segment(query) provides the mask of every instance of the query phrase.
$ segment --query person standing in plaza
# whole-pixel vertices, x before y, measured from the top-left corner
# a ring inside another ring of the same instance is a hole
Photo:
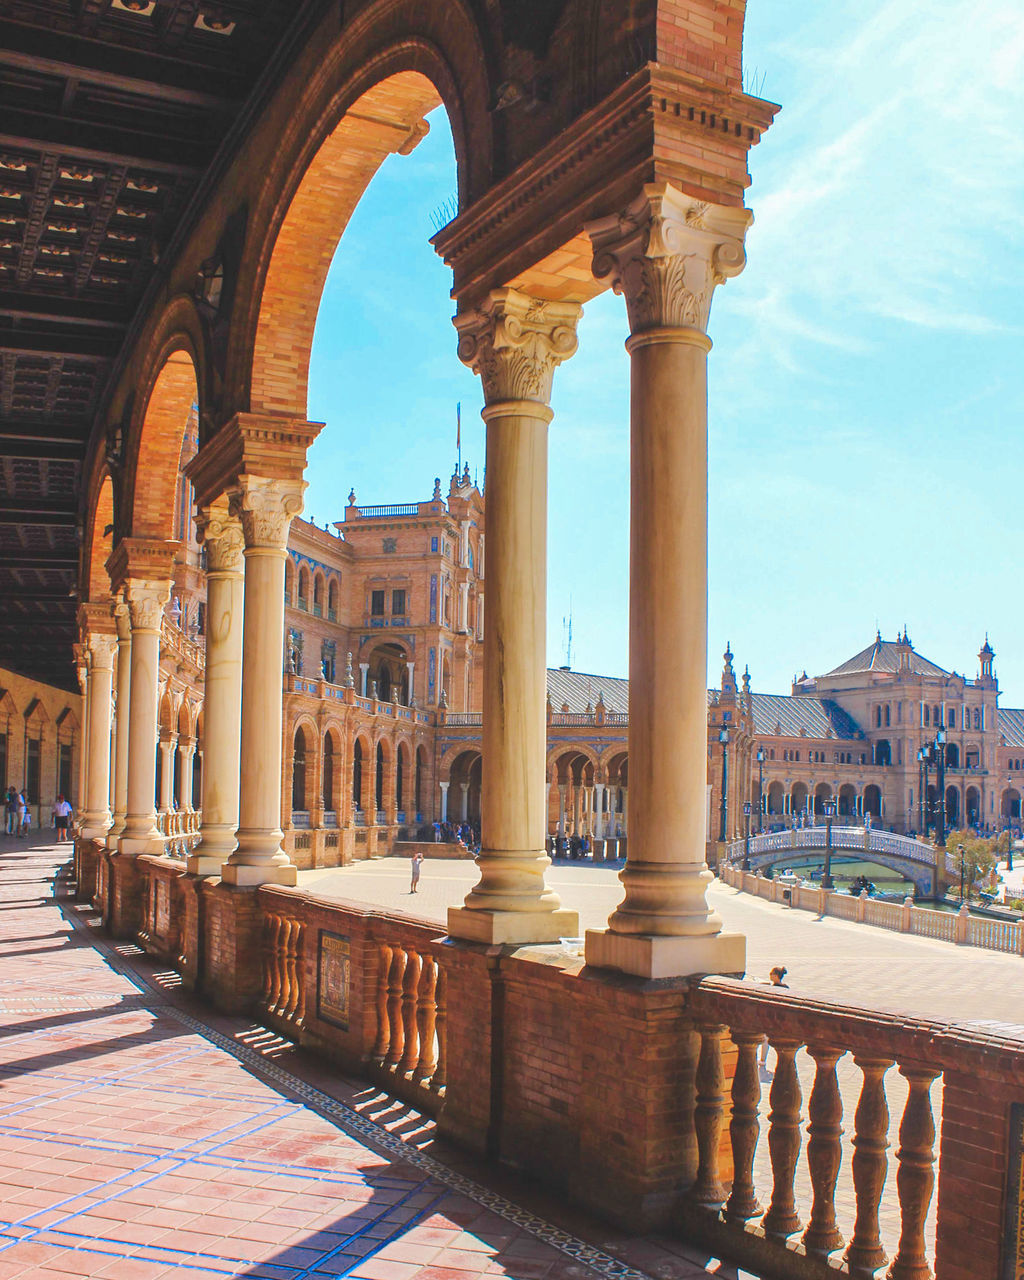
[[[413,855],[411,865],[411,882],[410,893],[417,893],[423,859],[424,855],[421,849],[417,849]]]
[[[7,791],[5,801],[6,834],[12,836],[17,834],[17,830],[19,814],[19,807],[17,793],[11,785]]]
[[[781,965],[776,965],[770,971],[768,982],[774,987],[788,989],[788,985],[784,980],[787,974],[787,969]],[[764,1036],[761,1043],[759,1058],[759,1073],[764,1077],[768,1076],[767,1059],[769,1049],[768,1038]]]
[[[20,838],[27,835],[31,822],[31,817],[25,789],[24,787],[18,796],[18,828],[17,832]]]
[[[53,810],[53,818],[56,834],[57,842],[63,842],[68,839],[68,828],[72,807],[62,794],[57,797]]]

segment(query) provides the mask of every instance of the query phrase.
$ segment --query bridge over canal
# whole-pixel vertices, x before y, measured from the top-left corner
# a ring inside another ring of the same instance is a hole
[[[948,852],[924,841],[871,827],[833,825],[830,832],[833,857],[851,857],[896,871],[915,884],[919,896],[928,897],[936,895],[940,881],[945,881],[955,871],[954,860]],[[740,864],[748,856],[750,869],[755,871],[785,866],[820,851],[823,858],[827,843],[826,825],[808,827],[750,836],[748,852],[745,839],[730,842],[726,848],[729,863]]]

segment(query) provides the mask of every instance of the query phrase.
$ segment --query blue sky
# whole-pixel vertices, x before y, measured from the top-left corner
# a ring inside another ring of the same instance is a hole
[[[871,642],[877,625],[888,638],[906,623],[915,646],[945,666],[975,675],[977,651],[987,629],[1008,703],[1024,706],[1024,466],[1018,441],[1024,421],[1024,57],[1024,7],[1019,0],[749,1],[745,46],[747,79],[783,109],[751,159],[753,225],[745,273],[717,291],[710,325],[710,679],[717,680],[726,639],[761,691],[786,692],[794,672],[822,672]],[[446,484],[455,460],[455,403],[462,401],[463,456],[482,480],[484,453],[480,385],[456,358],[449,273],[428,245],[432,212],[455,192],[455,161],[445,116],[435,112],[429,136],[410,157],[387,160],[355,212],[331,267],[318,322],[310,380],[310,417],[329,423],[312,453],[306,513],[321,522],[340,518],[350,486],[364,503],[412,501],[429,497],[435,474]],[[572,600],[574,669],[614,675],[627,671],[628,381],[624,304],[607,293],[585,308],[578,354],[556,373],[550,453],[548,661],[565,661],[563,618]]]

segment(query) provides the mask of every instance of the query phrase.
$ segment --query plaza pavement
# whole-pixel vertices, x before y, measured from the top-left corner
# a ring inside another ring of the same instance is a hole
[[[746,895],[715,880],[707,893],[711,906],[721,914],[726,929],[747,935],[748,975],[765,980],[772,965],[783,964],[788,968],[787,982],[795,994],[946,1020],[991,1020],[1024,1024],[1024,958],[908,935],[792,909]],[[472,861],[425,859],[418,894],[409,894],[409,860],[395,856],[332,870],[300,872],[300,885],[320,897],[371,903],[444,923],[448,906],[459,904],[478,877]],[[565,905],[579,910],[582,930],[603,927],[622,894],[617,867],[582,862],[554,863],[546,877]]]
[[[747,1276],[672,1239],[624,1236],[560,1204],[502,1170],[481,1166],[434,1140],[432,1121],[370,1086],[346,1077],[250,1021],[217,1016],[181,991],[177,975],[151,963],[132,943],[111,944],[98,934],[90,909],[70,903],[56,869],[70,857],[70,847],[0,838],[0,1278],[109,1277],[113,1280],[193,1280],[234,1275],[279,1280],[494,1280],[690,1280],[711,1275],[730,1280]]]

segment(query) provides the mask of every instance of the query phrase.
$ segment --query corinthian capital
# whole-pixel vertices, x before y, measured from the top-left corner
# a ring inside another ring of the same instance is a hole
[[[108,633],[93,633],[88,636],[86,641],[92,670],[108,670],[112,668],[114,655],[116,651],[116,636]]]
[[[230,493],[230,514],[241,521],[245,548],[257,547],[286,549],[291,520],[302,511],[306,481],[294,479],[276,479],[243,475]]]
[[[130,640],[131,625],[130,620],[130,609],[125,599],[119,595],[112,606],[112,612],[114,619],[117,636],[120,641]]]
[[[615,292],[625,297],[632,334],[655,328],[690,328],[706,332],[714,287],[740,272],[746,262],[743,241],[753,216],[749,210],[702,202],[665,183],[646,184],[641,195],[623,213],[594,222],[587,227],[593,247],[593,273],[598,280],[608,280]]]
[[[461,360],[480,375],[487,404],[502,401],[528,400],[545,404],[549,403],[554,368],[574,354],[578,345],[576,328],[582,309],[575,303],[542,301],[508,288],[492,291],[478,310],[459,314],[453,319],[458,332],[458,355]]]
[[[231,514],[227,500],[223,499],[199,511],[197,521],[197,537],[206,547],[208,572],[242,573],[244,567],[243,554],[245,542],[241,521],[237,516]]]
[[[124,595],[129,608],[132,628],[133,632],[141,631],[160,632],[162,612],[170,596],[171,583],[166,580],[152,580],[129,578],[124,585]]]

